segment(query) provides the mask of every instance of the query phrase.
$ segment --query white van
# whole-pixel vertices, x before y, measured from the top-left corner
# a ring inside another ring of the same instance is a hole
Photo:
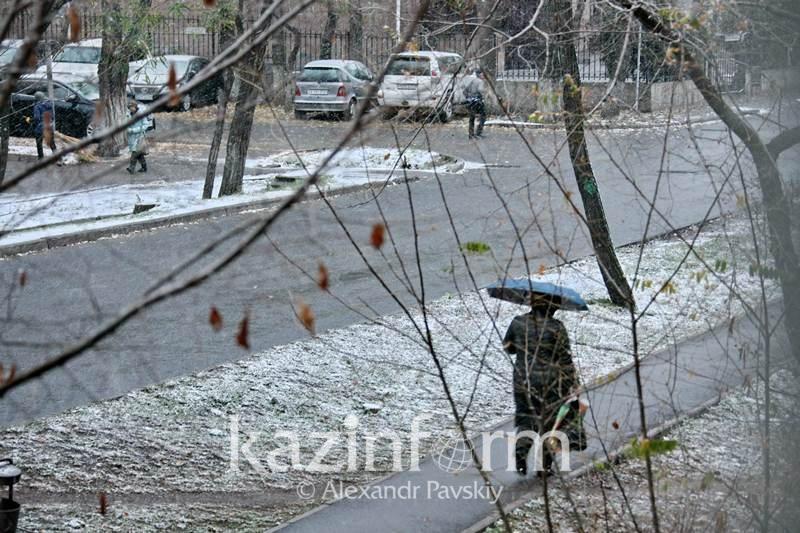
[[[89,39],[78,42],[65,45],[60,51],[55,54],[52,61],[52,70],[53,74],[67,74],[95,81],[98,79],[98,67],[100,60],[102,44],[102,39]],[[47,70],[46,65],[41,65],[36,72],[38,74],[46,74]]]
[[[416,108],[435,110],[443,122],[450,120],[453,114],[453,106],[463,102],[462,80],[467,73],[463,65],[464,61],[463,57],[455,53],[435,51],[420,51],[397,54],[391,58],[386,74],[377,95],[378,103],[385,117],[393,116],[399,109]],[[453,78],[457,72],[459,76],[454,82]]]

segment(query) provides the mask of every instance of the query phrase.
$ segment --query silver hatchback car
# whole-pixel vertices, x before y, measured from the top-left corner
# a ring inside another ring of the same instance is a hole
[[[343,119],[348,120],[355,114],[358,105],[366,98],[369,85],[373,79],[373,75],[366,66],[357,61],[347,60],[318,60],[307,64],[297,78],[293,102],[295,118],[304,118],[309,113],[340,113]]]

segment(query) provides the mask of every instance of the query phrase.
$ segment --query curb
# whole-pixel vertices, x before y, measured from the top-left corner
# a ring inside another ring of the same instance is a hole
[[[708,115],[695,121],[684,121],[671,123],[661,122],[621,125],[597,123],[588,122],[584,124],[585,129],[610,130],[638,130],[655,128],[696,126],[722,121],[715,115]],[[527,129],[558,130],[563,129],[563,124],[557,123],[552,124],[528,122],[490,121],[485,122],[486,127],[514,128]]]
[[[248,211],[263,210],[279,204],[284,200],[272,198],[225,206],[213,207],[177,215],[168,215],[107,227],[84,230],[7,245],[0,245],[0,259],[22,254],[43,251],[89,241],[94,241],[109,237],[116,237],[178,224],[190,223],[206,219],[235,215]],[[309,192],[299,201],[314,200],[321,198],[323,194],[328,198],[369,189],[377,183],[346,186],[324,193],[315,190]],[[420,180],[419,176],[409,176],[407,181],[412,182]],[[98,217],[95,221],[113,217],[133,215],[111,215],[107,217]],[[380,182],[381,187],[393,183],[394,179],[388,183]],[[22,232],[38,228],[28,228],[18,231]],[[6,235],[12,235],[17,232],[10,232]],[[62,224],[73,223],[69,221]]]

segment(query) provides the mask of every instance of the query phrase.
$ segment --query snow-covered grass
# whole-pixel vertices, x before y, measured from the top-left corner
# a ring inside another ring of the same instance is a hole
[[[229,469],[231,416],[239,416],[239,432],[243,442],[249,432],[257,432],[249,451],[263,462],[269,452],[286,443],[276,432],[294,431],[301,435],[301,462],[306,465],[323,440],[307,437],[313,431],[343,431],[346,416],[359,416],[358,436],[391,431],[406,436],[415,417],[424,413],[432,418],[422,428],[431,432],[422,449],[451,432],[451,410],[443,394],[432,359],[410,320],[402,315],[392,315],[375,324],[359,324],[256,354],[243,360],[58,415],[4,431],[0,452],[12,456],[26,470],[26,486],[44,491],[103,490],[113,493],[173,491],[257,491],[266,486],[290,488],[302,481],[318,481],[324,476],[299,469],[258,472],[243,459],[238,472]],[[717,274],[710,273],[692,256],[673,276],[688,247],[678,238],[650,242],[644,246],[636,293],[640,311],[645,311],[638,324],[643,354],[702,331],[742,310],[737,296],[749,302],[759,298],[758,278],[748,274],[747,227],[743,221],[726,221],[707,229],[695,243],[695,250]],[[525,312],[525,308],[488,298],[484,292],[449,295],[428,305],[434,345],[460,412],[470,409],[465,422],[476,431],[513,414],[510,383],[511,362],[501,349],[500,337],[514,315]],[[602,377],[632,361],[628,314],[607,304],[595,260],[589,258],[545,272],[540,278],[576,287],[591,303],[588,313],[559,313],[571,336],[574,356],[584,384]],[[625,272],[633,280],[640,249],[634,246],[618,252]],[[376,464],[382,472],[391,466],[391,447],[376,446]],[[361,482],[381,472],[339,472],[331,476]],[[345,457],[341,446],[332,451],[331,461]],[[671,289],[658,292],[671,276]],[[418,309],[412,319],[421,325]]]
[[[744,532],[753,530],[753,512],[761,511],[757,504],[749,509],[743,502],[756,503],[763,492],[763,472],[761,438],[764,426],[764,384],[732,390],[715,406],[696,418],[686,419],[664,434],[662,438],[677,441],[678,447],[674,452],[652,456],[660,523],[662,531],[717,531]],[[584,531],[627,531],[635,529],[631,517],[611,470],[622,483],[629,506],[640,528],[648,532],[652,523],[644,460],[626,455],[619,465],[604,465],[587,475],[551,487],[550,502],[555,532],[579,531],[577,515]],[[784,370],[774,374],[770,381],[774,391],[771,407],[775,465],[772,486],[774,501],[784,500],[781,485],[787,481],[777,463],[782,454],[781,440],[791,439],[795,434],[786,431],[787,416],[796,421],[797,383],[791,373]],[[546,531],[543,496],[537,496],[510,514],[514,531]],[[499,521],[489,532],[505,531]],[[567,490],[574,505],[566,498]]]
[[[307,174],[316,170],[330,151],[312,151],[300,153],[307,170],[303,170],[301,163],[293,152],[286,152],[267,157],[248,160],[247,168],[261,173],[245,175],[242,194],[216,198],[222,179],[215,179],[216,188],[213,199],[202,200],[203,181],[184,181],[180,182],[152,181],[146,183],[100,187],[92,189],[34,196],[6,194],[0,202],[0,245],[24,242],[87,229],[120,226],[136,221],[180,215],[210,208],[230,206],[259,201],[277,200],[290,195],[292,191]],[[431,172],[434,167],[442,174],[463,172],[464,164],[451,157],[422,150],[407,150],[401,155],[395,150],[357,148],[342,150],[325,169],[319,185],[323,191],[330,192],[347,187],[380,184],[404,177],[404,169],[415,172]],[[151,210],[132,215],[135,204],[156,204]],[[265,173],[264,169],[275,169]]]

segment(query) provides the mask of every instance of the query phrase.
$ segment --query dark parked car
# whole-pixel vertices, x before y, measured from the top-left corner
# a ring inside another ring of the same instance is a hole
[[[208,64],[209,60],[201,57],[184,55],[164,55],[130,63],[128,80],[129,88],[136,100],[143,102],[150,102],[161,97],[167,93],[168,74],[170,65],[174,65],[179,89],[182,84],[189,82],[204,67]],[[202,83],[182,98],[179,109],[186,112],[193,107],[216,103],[218,89],[223,83],[223,75],[219,74]]]
[[[99,89],[96,84],[80,75],[76,76],[59,75],[53,78],[53,96],[55,112],[55,129],[59,132],[72,137],[81,138],[92,134],[93,130],[92,121],[99,96]],[[20,79],[11,100],[11,135],[21,137],[34,137],[33,111],[36,91],[48,95],[48,80],[38,75],[30,75]],[[155,129],[155,120],[153,119],[151,129]]]

